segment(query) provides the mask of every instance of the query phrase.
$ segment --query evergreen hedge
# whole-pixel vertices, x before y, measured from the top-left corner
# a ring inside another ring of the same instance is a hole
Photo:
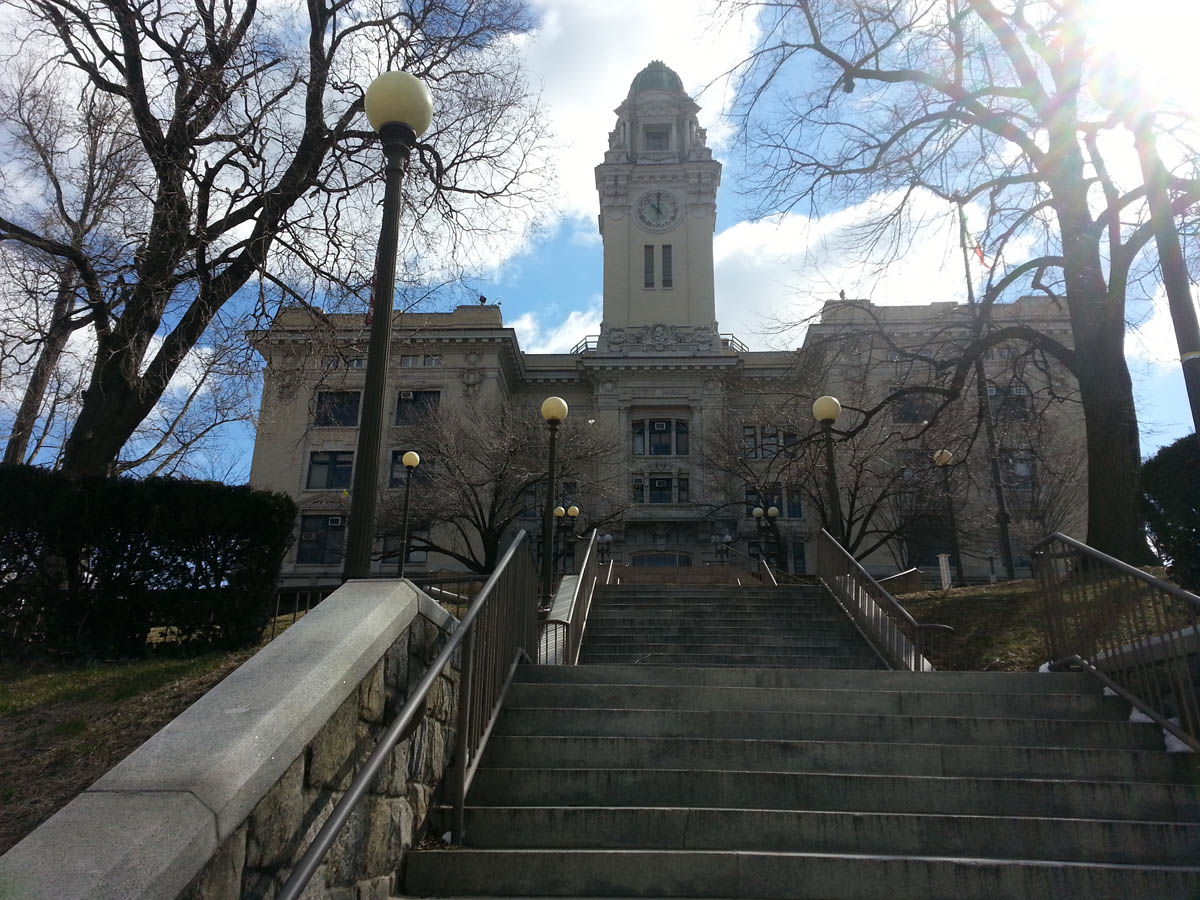
[[[145,654],[151,629],[162,628],[157,637],[184,645],[238,647],[256,642],[272,611],[274,589],[284,554],[291,541],[297,512],[294,502],[285,495],[211,482],[159,478],[75,479],[48,470],[24,466],[0,466],[0,651],[39,646],[55,653],[94,656],[124,656]]]
[[[1171,578],[1181,586],[1193,591],[1200,591],[1200,437],[1192,433],[1166,446],[1143,464],[1141,471],[1141,503],[1151,537],[1158,550],[1169,561]]]

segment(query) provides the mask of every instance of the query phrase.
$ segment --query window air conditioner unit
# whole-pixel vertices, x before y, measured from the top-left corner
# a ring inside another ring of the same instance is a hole
[[[400,391],[400,398],[404,400],[413,400],[413,391]]]
[[[657,489],[662,489],[670,487],[670,479],[653,479],[653,486]]]
[[[663,431],[667,430],[668,423],[664,421],[654,421],[653,426],[655,431]]]
[[[300,541],[313,541],[317,539],[317,532],[307,531],[305,532],[301,532],[300,537]]]
[[[338,526],[342,525],[342,517],[338,516],[330,516],[328,519],[328,526]]]
[[[632,483],[635,485],[643,485],[643,478],[639,477],[634,477]]]

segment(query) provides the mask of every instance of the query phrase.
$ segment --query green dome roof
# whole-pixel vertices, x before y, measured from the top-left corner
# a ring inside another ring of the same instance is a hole
[[[659,60],[653,61],[634,78],[630,86],[629,98],[643,92],[654,90],[660,90],[683,93],[683,88],[681,80],[675,72]]]

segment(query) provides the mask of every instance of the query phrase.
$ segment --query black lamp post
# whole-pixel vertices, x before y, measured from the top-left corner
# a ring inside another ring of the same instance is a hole
[[[574,542],[578,537],[578,533],[577,526],[580,513],[580,509],[577,505],[571,504],[567,510],[567,517],[568,531],[566,541]],[[563,563],[563,573],[566,574],[566,563],[565,552],[566,546],[564,546]],[[572,568],[574,564],[574,553],[572,553]]]
[[[827,395],[817,398],[813,405],[813,414],[822,427],[824,433],[827,475],[827,489],[831,523],[831,534],[840,545],[844,541],[844,535],[840,499],[834,463],[832,428],[841,413],[841,404],[836,398]]]
[[[554,508],[553,513],[556,522],[554,542],[555,551],[554,562],[554,570],[555,578],[560,578],[563,570],[565,551],[565,537],[566,509],[560,505]]]
[[[387,72],[377,78],[367,89],[364,106],[369,121],[381,136],[386,165],[383,220],[378,245],[372,313],[361,421],[355,455],[355,468],[342,580],[368,577],[370,572],[384,407],[392,318],[402,182],[409,157],[418,136],[428,128],[432,118],[432,99],[428,89],[420,80],[405,72]]]
[[[942,472],[943,487],[944,495],[952,536],[952,558],[958,583],[961,587],[966,585],[955,514],[950,484],[950,472],[954,457],[952,452],[946,449],[942,449],[935,452],[933,456],[933,462]]]
[[[409,547],[409,510],[411,483],[414,471],[421,461],[419,455],[414,451],[408,451],[402,455],[402,463],[406,470],[405,490],[402,523],[402,538],[401,555],[398,570],[399,577],[403,578],[405,574],[405,568]]]
[[[568,406],[561,397],[552,396],[543,401],[540,412],[549,429],[549,442],[546,490],[546,502],[544,507],[542,541],[542,609],[549,610],[553,602],[553,539],[555,464],[556,441],[558,428],[568,415]]]
[[[597,536],[598,563],[602,566],[607,565],[611,558],[611,554],[613,539],[611,533]]]

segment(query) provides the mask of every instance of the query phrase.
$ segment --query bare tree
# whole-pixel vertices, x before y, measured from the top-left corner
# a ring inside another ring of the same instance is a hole
[[[110,472],[127,442],[157,406],[222,309],[231,303],[235,319],[286,302],[365,300],[376,230],[380,156],[361,110],[364,86],[384,69],[404,68],[427,81],[435,98],[435,122],[413,159],[416,175],[407,181],[404,259],[409,281],[425,278],[419,260],[435,259],[447,269],[469,238],[495,231],[499,221],[520,218],[545,183],[541,150],[545,135],[536,98],[528,95],[512,38],[532,24],[519,0],[418,0],[400,5],[364,0],[310,0],[298,9],[218,2],[18,0],[17,22],[26,51],[118,110],[139,171],[145,171],[141,215],[130,215],[121,246],[105,257],[46,228],[41,196],[51,196],[44,173],[23,192],[5,191],[0,204],[0,236],[56,258],[77,282],[82,313],[95,341],[94,363],[63,453],[63,467],[77,473]],[[258,276],[260,290],[246,290]]]
[[[1133,474],[1139,465],[1137,419],[1123,350],[1126,294],[1151,291],[1154,272],[1143,251],[1153,237],[1140,178],[1123,184],[1103,151],[1105,131],[1122,127],[1121,120],[1088,91],[1103,65],[1090,42],[1084,0],[920,0],[914,3],[817,0],[777,3],[727,0],[732,10],[758,9],[764,38],[740,68],[743,133],[753,162],[748,188],[763,198],[763,212],[804,208],[808,214],[868,200],[878,211],[861,228],[862,248],[885,265],[905,248],[927,215],[913,197],[930,194],[946,201],[948,215],[961,202],[980,212],[979,253],[992,262],[979,296],[980,340],[966,347],[948,389],[953,396],[962,392],[975,356],[1003,341],[1022,340],[1053,357],[1078,379],[1088,440],[1088,541],[1131,562],[1148,559],[1148,550],[1136,504]],[[1073,346],[1019,324],[988,329],[991,307],[1014,293],[1036,292],[1063,300],[1071,318]],[[1200,198],[1200,182],[1188,173],[1169,176],[1171,213],[1183,217]],[[799,69],[808,87],[797,88]]]
[[[407,448],[416,450],[423,460],[414,472],[409,522],[423,534],[410,544],[414,550],[429,550],[450,558],[477,572],[492,572],[515,528],[524,520],[537,526],[545,499],[547,430],[537,409],[468,401],[447,410],[433,410],[412,423]],[[563,501],[570,500],[581,506],[588,529],[616,519],[628,505],[627,480],[617,474],[618,441],[580,420],[570,418],[560,428],[555,489]],[[401,534],[403,491],[392,491],[380,516],[380,530],[389,535]]]
[[[2,186],[18,196],[31,184],[45,185],[47,200],[24,204],[26,217],[37,224],[39,233],[91,258],[93,268],[104,278],[120,277],[124,258],[132,249],[127,227],[145,211],[129,117],[114,99],[88,85],[81,96],[71,97],[63,78],[23,62],[11,69],[12,82],[0,84],[0,118],[4,123]],[[0,265],[5,281],[0,297],[3,307],[2,344],[9,349],[4,368],[8,382],[18,381],[21,398],[14,413],[3,460],[4,464],[28,461],[29,448],[40,413],[47,403],[46,391],[60,364],[78,365],[79,359],[63,359],[71,335],[89,328],[90,313],[75,266],[63,258],[0,231]],[[64,398],[57,398],[50,406],[60,410]]]

